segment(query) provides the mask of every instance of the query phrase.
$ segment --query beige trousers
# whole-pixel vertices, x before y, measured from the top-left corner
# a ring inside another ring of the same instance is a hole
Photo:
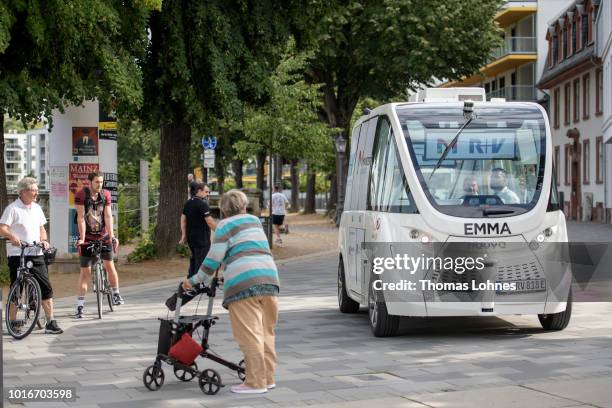
[[[255,296],[230,303],[228,307],[234,337],[244,355],[246,367],[246,377],[245,384],[253,388],[262,389],[275,382],[274,373],[277,363],[277,358],[275,350],[275,328],[278,316],[278,301],[276,296]]]

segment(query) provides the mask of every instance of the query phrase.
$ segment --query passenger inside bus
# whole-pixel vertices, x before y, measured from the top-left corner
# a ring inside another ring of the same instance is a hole
[[[490,186],[494,193],[502,200],[504,204],[519,204],[520,202],[518,195],[513,191],[508,188],[508,184],[506,171],[503,168],[497,167],[492,169],[490,177]]]
[[[465,195],[477,195],[479,194],[479,190],[478,183],[475,177],[468,177],[464,179],[464,184],[463,188]]]

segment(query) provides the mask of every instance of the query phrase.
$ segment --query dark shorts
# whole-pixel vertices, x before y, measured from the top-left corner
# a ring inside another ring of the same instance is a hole
[[[272,221],[273,225],[283,225],[285,216],[283,215],[277,215],[273,214],[272,217]]]
[[[79,248],[80,256],[80,267],[84,268],[92,266],[96,259],[91,250],[86,247],[88,246],[84,245]],[[109,244],[102,247],[101,255],[101,259],[104,260],[109,261],[113,260],[112,251],[112,246]]]
[[[189,278],[196,274],[209,251],[210,245],[209,246],[199,247],[194,247],[190,246],[191,254],[188,274],[188,278]]]
[[[30,260],[35,264],[31,270],[31,271],[40,286],[42,300],[51,299],[53,295],[52,287],[50,282],[46,265],[43,256],[26,256],[25,259],[26,262]],[[8,259],[8,264],[10,272],[10,278],[11,286],[17,277],[17,272],[20,262],[20,256],[10,256]]]

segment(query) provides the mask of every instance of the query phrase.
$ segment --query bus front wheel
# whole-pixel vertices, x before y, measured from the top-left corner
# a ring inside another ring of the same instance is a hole
[[[343,313],[355,313],[359,311],[359,303],[350,298],[347,293],[345,276],[343,264],[343,260],[340,256],[338,270],[338,298],[339,310]]]
[[[383,296],[382,292],[376,293],[373,289],[372,282],[370,282],[368,294],[368,314],[370,327],[373,334],[377,337],[390,337],[395,335],[399,327],[400,318],[397,316],[388,314],[387,308]]]
[[[572,309],[572,293],[571,288],[568,295],[566,310],[562,312],[551,314],[539,314],[538,318],[542,326],[546,330],[557,331],[565,329],[568,325],[571,317]]]

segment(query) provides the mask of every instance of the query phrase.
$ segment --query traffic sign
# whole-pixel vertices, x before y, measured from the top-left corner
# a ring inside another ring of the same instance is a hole
[[[214,168],[215,166],[215,151],[213,150],[205,150],[204,153],[204,168]]]
[[[217,144],[217,138],[213,136],[208,136],[210,137],[203,137],[202,140],[202,145],[205,151],[206,150],[213,150],[216,148]]]

